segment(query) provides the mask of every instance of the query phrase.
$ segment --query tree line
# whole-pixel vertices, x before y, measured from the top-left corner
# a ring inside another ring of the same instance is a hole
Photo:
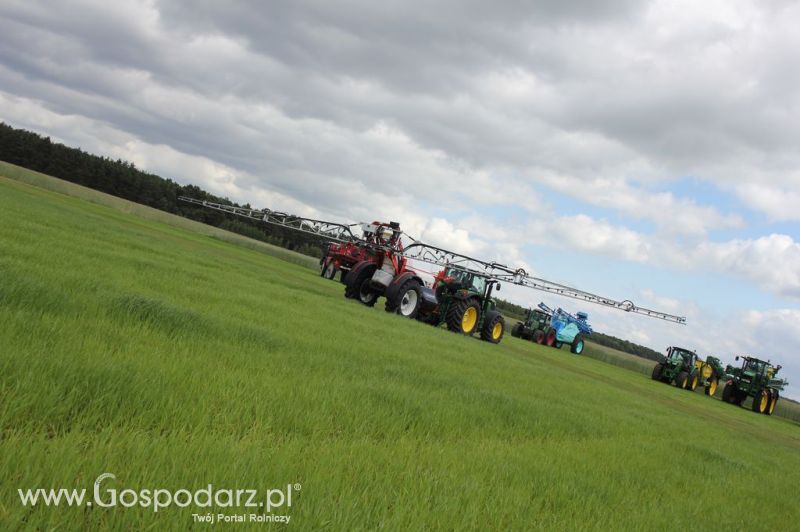
[[[247,208],[251,208],[250,204],[239,205],[223,197],[216,196],[195,185],[181,185],[171,180],[138,169],[133,163],[98,156],[54,142],[49,138],[30,131],[14,128],[0,121],[0,160],[49,175],[112,195],[295,251],[318,258],[324,253],[325,246],[313,237],[287,229],[276,227],[178,201],[178,196],[187,196],[203,200]],[[660,353],[625,340],[595,332],[592,336],[592,342],[652,360],[659,360]],[[526,308],[498,299],[498,308],[508,317],[524,320]]]
[[[98,156],[54,142],[48,137],[0,123],[0,160],[49,175],[115,196],[237,233],[252,238],[318,258],[323,254],[324,246],[314,237],[279,227],[275,227],[178,201],[178,196],[187,196],[213,202],[250,208],[249,204],[240,205],[224,197],[216,196],[195,185],[181,185],[171,180],[138,169],[133,163]]]

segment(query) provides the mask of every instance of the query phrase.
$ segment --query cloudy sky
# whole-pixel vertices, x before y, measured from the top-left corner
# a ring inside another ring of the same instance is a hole
[[[5,0],[0,4],[0,119],[98,154],[127,159],[149,171],[257,206],[347,221],[393,219],[421,240],[522,267],[545,278],[687,317],[685,327],[596,307],[586,308],[596,329],[662,349],[673,343],[732,361],[734,354],[752,353],[785,365],[792,397],[800,398],[800,17],[797,2],[576,0],[399,2],[85,1],[44,2]],[[501,294],[522,304],[545,302],[574,310],[580,305],[530,291],[507,289]]]

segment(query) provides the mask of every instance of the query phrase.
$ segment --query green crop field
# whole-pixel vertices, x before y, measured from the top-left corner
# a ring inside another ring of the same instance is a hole
[[[45,177],[0,179],[0,529],[183,529],[195,525],[192,514],[206,514],[203,507],[125,508],[23,506],[16,490],[32,488],[92,488],[95,478],[108,471],[117,478],[104,484],[118,490],[223,488],[264,490],[299,484],[290,507],[285,505],[274,512],[292,516],[288,527],[301,530],[533,529],[648,530],[712,528],[726,530],[791,530],[800,522],[794,487],[800,483],[800,425],[784,418],[760,415],[652,381],[645,375],[587,356],[575,356],[507,336],[498,346],[432,328],[344,299],[341,284],[321,279],[313,269],[279,259],[288,253],[262,244],[243,246],[204,227],[74,187],[63,191]],[[215,508],[212,513],[252,513],[242,508]]]

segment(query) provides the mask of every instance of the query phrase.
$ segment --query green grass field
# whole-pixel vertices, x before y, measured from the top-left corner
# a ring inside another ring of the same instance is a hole
[[[17,496],[17,488],[88,488],[100,473],[114,472],[116,489],[228,487],[265,489],[300,483],[290,510],[292,528],[303,530],[533,529],[650,530],[706,528],[765,530],[796,530],[800,518],[793,489],[800,481],[800,425],[782,418],[765,416],[654,382],[645,375],[587,356],[575,356],[508,337],[496,346],[416,323],[343,299],[341,284],[321,279],[312,269],[278,259],[287,253],[263,244],[242,246],[203,227],[162,213],[128,209],[128,203],[72,188],[61,193],[0,176],[0,529],[184,529],[193,525],[192,513],[205,513],[205,508],[170,508],[24,507]]]

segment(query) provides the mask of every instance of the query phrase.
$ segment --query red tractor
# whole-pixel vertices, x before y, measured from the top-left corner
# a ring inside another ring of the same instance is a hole
[[[370,224],[362,224],[363,239],[360,241],[329,244],[326,253],[320,260],[320,275],[328,279],[334,279],[337,273],[341,271],[341,281],[345,282],[346,274],[358,263],[364,261],[373,263],[377,261],[381,249],[385,248],[402,250],[400,239],[402,233],[397,222],[382,223],[376,221]]]

